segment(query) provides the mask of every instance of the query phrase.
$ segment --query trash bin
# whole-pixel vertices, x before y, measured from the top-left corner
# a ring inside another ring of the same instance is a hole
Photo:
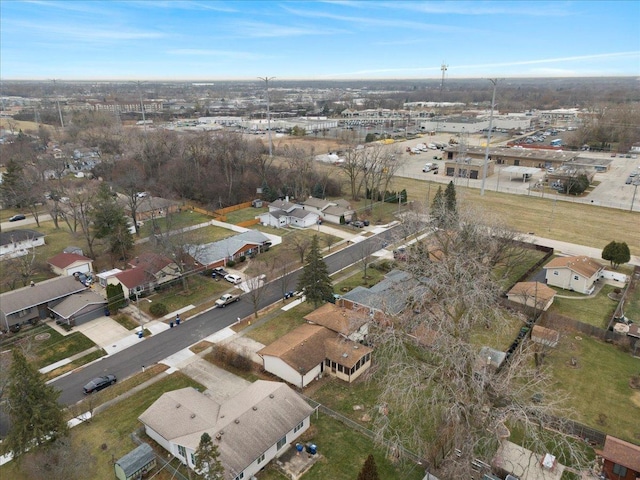
[[[174,326],[174,322],[172,321],[170,321],[170,328],[173,328]]]
[[[139,331],[138,332],[138,338],[143,338],[144,334],[145,333],[141,330]]]

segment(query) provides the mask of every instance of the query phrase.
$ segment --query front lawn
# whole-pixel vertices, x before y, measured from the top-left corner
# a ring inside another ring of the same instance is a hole
[[[616,308],[618,303],[606,296],[617,287],[610,285],[604,285],[601,290],[595,297],[591,298],[584,296],[577,298],[560,298],[556,297],[549,311],[569,317],[587,324],[601,328],[607,328],[608,323]]]
[[[265,322],[248,332],[246,336],[264,345],[268,345],[297,327],[304,323],[303,317],[314,310],[313,305],[307,301],[287,311],[281,311],[273,318]]]
[[[628,441],[636,442],[640,435],[640,423],[634,420],[640,419],[640,390],[632,390],[629,383],[632,375],[637,375],[640,371],[640,360],[614,346],[589,337],[581,336],[571,333],[562,336],[557,348],[549,349],[545,361],[555,381],[555,389],[570,396],[570,405],[579,415],[578,420],[587,425]],[[572,366],[571,358],[576,359],[576,366]]]
[[[38,336],[33,337],[33,347],[32,352],[35,356],[33,363],[38,369],[47,366],[93,347],[96,344],[79,332],[74,332],[69,335],[64,336],[47,326],[40,335],[49,335],[47,339],[37,340]]]

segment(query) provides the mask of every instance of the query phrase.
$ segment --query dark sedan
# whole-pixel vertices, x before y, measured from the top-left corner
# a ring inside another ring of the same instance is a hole
[[[115,384],[117,380],[115,375],[107,375],[95,378],[88,383],[83,387],[83,393],[86,395],[94,392],[99,391],[111,385]]]
[[[11,217],[10,216],[9,222],[12,222],[26,219],[26,216],[23,214],[17,214]]]

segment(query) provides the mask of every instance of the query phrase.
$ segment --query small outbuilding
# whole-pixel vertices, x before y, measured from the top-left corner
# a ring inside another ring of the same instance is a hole
[[[532,341],[539,344],[546,346],[552,347],[556,347],[558,343],[560,336],[558,331],[537,325],[535,325],[532,330],[531,337]]]
[[[150,445],[146,443],[143,443],[135,449],[119,459],[114,465],[115,475],[119,480],[136,480],[143,477],[152,469],[156,466],[156,457]]]

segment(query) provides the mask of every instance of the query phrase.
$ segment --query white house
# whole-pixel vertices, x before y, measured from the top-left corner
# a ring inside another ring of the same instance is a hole
[[[85,256],[73,253],[61,253],[48,259],[47,262],[51,267],[52,271],[56,274],[62,276],[70,276],[76,273],[89,273],[93,271],[93,260]]]
[[[304,209],[318,214],[323,220],[331,223],[340,224],[341,217],[344,217],[345,221],[351,221],[355,213],[348,201],[341,199],[333,201],[310,197],[302,203]]]
[[[14,257],[26,254],[28,250],[45,244],[44,238],[44,234],[31,229],[20,229],[4,232],[0,232],[0,256]]]
[[[543,267],[546,272],[546,280],[548,285],[555,286],[568,290],[575,291],[580,293],[589,294],[593,293],[595,281],[599,278],[604,267],[596,261],[586,256],[574,256],[570,257],[559,257],[552,260]]]
[[[195,465],[194,455],[203,433],[208,433],[219,450],[225,480],[248,480],[268,464],[272,459],[277,457],[309,427],[313,408],[284,383],[258,380],[236,395],[221,404],[192,388],[186,388],[165,393],[138,418],[144,424],[147,435],[187,466],[193,469]]]
[[[302,228],[306,228],[317,225],[319,219],[319,215],[313,212],[307,211],[299,207],[288,212],[284,210],[270,210],[262,214],[257,217],[263,225],[281,228],[291,226]]]

